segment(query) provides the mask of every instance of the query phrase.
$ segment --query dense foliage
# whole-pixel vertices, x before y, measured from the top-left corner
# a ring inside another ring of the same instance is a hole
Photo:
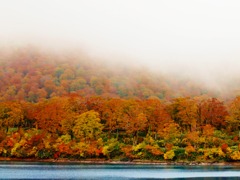
[[[132,70],[122,67],[114,69],[97,63],[93,63],[86,59],[77,60],[76,57],[58,57],[35,52],[22,51],[3,55],[0,68],[0,156],[5,157],[32,158],[73,158],[77,159],[92,158],[100,158],[124,160],[143,159],[157,160],[200,161],[240,161],[239,129],[240,121],[240,100],[238,96],[230,102],[226,103],[207,94],[203,95],[203,91],[190,85],[178,84],[172,80],[155,76],[148,72]],[[71,63],[65,59],[71,58]]]

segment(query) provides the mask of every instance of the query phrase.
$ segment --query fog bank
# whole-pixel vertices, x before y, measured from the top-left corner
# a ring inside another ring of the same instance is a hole
[[[169,73],[177,76],[182,75],[189,78],[195,79],[211,88],[215,88],[221,91],[227,91],[230,85],[234,91],[240,89],[235,81],[240,74],[238,70],[240,66],[240,26],[238,22],[240,21],[240,2],[235,0],[231,1],[221,0],[186,0],[180,1],[176,0],[162,1],[154,0],[150,1],[144,0],[133,0],[129,1],[125,0],[118,1],[104,0],[100,1],[94,0],[74,0],[70,1],[64,0],[45,0],[39,1],[23,0],[21,1],[13,0],[1,2],[0,13],[1,30],[0,32],[1,46],[24,46],[27,44],[33,44],[57,51],[80,49],[88,54],[92,58],[106,59],[112,61],[118,61],[146,66],[157,72]]]

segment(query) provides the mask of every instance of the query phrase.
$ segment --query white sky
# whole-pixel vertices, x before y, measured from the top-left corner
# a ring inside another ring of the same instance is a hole
[[[121,56],[126,57],[128,56],[156,68],[167,69],[173,69],[177,71],[192,72],[200,74],[202,77],[219,76],[223,78],[233,72],[237,74],[240,67],[240,1],[236,0],[137,0],[0,0],[0,45],[6,45],[11,44],[38,43],[60,47],[74,47],[78,46],[85,49],[93,56],[108,57]]]

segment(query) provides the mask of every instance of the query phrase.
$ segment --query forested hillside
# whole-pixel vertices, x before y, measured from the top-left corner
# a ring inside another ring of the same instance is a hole
[[[5,157],[32,158],[72,158],[76,159],[93,158],[118,159],[123,161],[137,159],[191,161],[240,161],[239,129],[240,117],[240,98],[236,97],[232,101],[224,102],[199,84],[189,80],[155,74],[144,68],[118,63],[106,64],[108,62],[93,60],[85,55],[54,54],[32,49],[21,49],[1,53],[0,65],[0,156]]]
[[[1,57],[0,62],[0,101],[11,100],[23,100],[31,102],[37,102],[41,99],[64,95],[71,93],[76,93],[82,96],[93,96],[97,95],[107,97],[132,98],[146,99],[149,98],[158,98],[164,100],[169,100],[175,97],[184,96],[197,96],[207,93],[207,89],[192,81],[178,77],[167,77],[161,74],[153,73],[148,69],[140,66],[134,66],[130,63],[128,64],[109,62],[91,59],[85,55],[72,55],[67,54],[57,55],[53,53],[42,52],[36,49],[27,49],[22,49],[0,54]]]

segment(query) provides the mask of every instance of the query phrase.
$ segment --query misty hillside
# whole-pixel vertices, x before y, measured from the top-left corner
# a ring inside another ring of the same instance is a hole
[[[185,96],[196,96],[205,94],[214,95],[205,89],[191,80],[183,79],[175,76],[169,76],[153,73],[146,68],[129,64],[117,63],[91,59],[86,55],[79,53],[78,55],[74,54],[61,53],[57,55],[55,53],[51,53],[33,48],[21,48],[23,49],[18,49],[1,52],[0,67],[0,101],[13,100],[26,100],[32,102],[37,102],[41,99],[64,95],[71,93],[76,93],[82,96],[95,96],[129,98],[137,98],[141,99],[154,98],[158,98],[164,100],[168,100],[176,97]]]
[[[199,80],[183,78],[180,74],[174,76],[151,70],[126,60],[122,63],[115,60],[109,61],[92,58],[81,52],[58,52],[42,50],[35,48],[23,48],[11,50],[2,51],[0,65],[0,158],[4,157],[11,158],[56,159],[61,158],[82,160],[88,158],[117,159],[121,161],[143,160],[178,161],[215,162],[240,161],[239,126],[240,108],[240,96],[227,102],[223,102],[219,93],[208,91]]]

